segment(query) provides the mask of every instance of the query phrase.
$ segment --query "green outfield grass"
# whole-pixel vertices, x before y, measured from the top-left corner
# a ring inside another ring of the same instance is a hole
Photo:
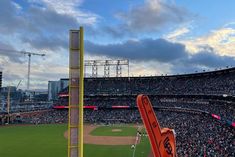
[[[98,127],[91,132],[91,135],[98,136],[136,136],[137,130],[137,128],[132,126],[100,126]],[[115,132],[111,131],[114,129],[119,129],[122,131]]]
[[[66,147],[67,141],[63,135],[64,131],[68,129],[67,128],[66,125],[41,125],[35,126],[37,125],[33,126],[14,126],[4,127],[0,128],[0,157],[65,157],[67,154],[67,145]]]
[[[67,141],[64,137],[64,133],[67,129],[67,125],[36,125],[34,126],[16,126],[0,127],[0,157],[67,157]],[[84,156],[87,157],[132,157],[133,148],[132,150],[129,145],[123,146],[103,146],[99,145],[85,144],[84,149]],[[137,145],[136,153],[136,157],[147,157],[150,149],[149,143],[147,138],[143,137],[140,144]],[[111,128],[116,128],[115,126]]]
[[[133,150],[130,145],[122,146],[105,146],[88,144],[84,146],[85,152],[85,157],[132,157],[133,151]],[[148,157],[150,149],[150,146],[149,141],[147,137],[143,137],[140,144],[138,144],[136,148],[135,157]]]

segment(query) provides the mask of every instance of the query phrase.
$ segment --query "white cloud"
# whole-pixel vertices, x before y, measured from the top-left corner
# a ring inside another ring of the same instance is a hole
[[[84,0],[40,0],[42,1],[34,0],[30,1],[36,3],[41,3],[45,5],[46,7],[55,11],[60,14],[63,14],[68,15],[73,17],[78,20],[77,21],[78,23],[91,25],[96,23],[99,16],[93,13],[86,11],[81,11],[79,8],[81,5],[83,1]]]
[[[112,36],[113,37],[123,37],[124,35],[128,35],[135,36],[140,34],[149,33],[154,33],[158,32],[163,31],[163,28],[169,28],[172,24],[174,25],[181,24],[191,19],[192,15],[189,11],[184,8],[176,5],[173,3],[169,1],[157,0],[145,0],[143,4],[130,7],[130,9],[126,11],[119,12],[114,16],[121,22],[117,25],[113,26],[108,26],[104,28],[105,32]]]
[[[93,24],[96,22],[98,16],[87,11],[81,11],[79,8],[82,2],[79,0],[69,0],[65,1],[61,0],[44,0],[40,1],[32,0],[28,0],[29,9],[21,9],[25,6],[20,6],[20,4],[9,1],[5,1],[0,1],[0,7],[3,12],[0,16],[1,21],[0,24],[1,25],[0,30],[2,35],[0,38],[2,42],[0,42],[0,48],[20,51],[23,49],[27,51],[38,53],[46,53],[45,60],[40,57],[32,56],[31,61],[31,89],[36,88],[47,88],[47,82],[50,80],[57,80],[62,77],[68,77],[68,50],[66,49],[68,40],[68,30],[82,24],[86,25]],[[4,86],[9,85],[16,85],[22,78],[24,81],[21,86],[25,90],[27,81],[27,69],[28,57],[16,52],[15,54],[3,51],[5,52],[0,52],[0,68],[3,72],[4,81],[3,82]],[[28,39],[23,40],[23,37],[27,37]]]
[[[172,74],[171,67],[172,69],[172,65],[167,63],[161,63],[156,61],[142,62],[135,62],[131,61],[130,64],[130,76],[159,76],[163,74],[163,75],[168,74]]]
[[[193,53],[195,53],[199,51],[202,45],[203,46],[209,46],[213,48],[217,54],[222,56],[224,55],[231,56],[235,56],[235,30],[234,28],[224,27],[219,29],[211,31],[209,34],[202,36],[190,40],[186,40],[178,41],[186,45],[186,49]]]
[[[226,28],[230,27],[228,28],[234,28],[235,26],[235,22],[231,22],[227,23],[222,27]]]
[[[192,24],[183,26],[178,28],[172,32],[169,33],[165,35],[163,35],[163,38],[165,38],[173,42],[183,43],[186,47],[187,52],[192,53],[190,54],[195,54],[201,51],[201,50],[205,50],[206,46],[208,48],[214,49],[212,50],[216,55],[223,56],[228,56],[235,57],[235,22],[231,22],[226,24],[222,27],[214,30],[212,30],[206,34],[201,35],[196,37],[190,36],[193,29],[193,28]],[[188,35],[187,37],[184,35]],[[190,35],[187,34],[191,33],[190,34]]]
[[[190,33],[190,29],[186,27],[182,27],[178,28],[172,32],[171,32],[164,37],[170,40],[174,40],[177,39],[177,38],[182,36],[188,33],[189,31]]]
[[[12,2],[13,5],[15,5],[13,6],[19,10],[23,9],[22,8],[18,3]]]
[[[42,61],[44,60],[33,62],[37,59],[33,58],[32,57],[31,68],[31,75],[30,79],[31,89],[36,88],[43,89],[47,88],[47,84],[49,80],[58,80],[59,78],[68,77],[68,65],[66,64],[62,64],[60,65],[56,63],[53,63],[56,61]],[[27,78],[27,72],[28,68],[27,66],[27,62],[23,63],[10,62],[8,58],[4,57],[3,59],[0,59],[0,63],[2,66],[3,75],[4,79],[3,80],[4,86],[10,85],[16,85],[19,80],[23,80],[23,84],[21,86],[22,90],[26,88]],[[38,82],[41,82],[40,86],[32,85]]]
[[[16,82],[24,78],[27,78],[27,64],[24,64],[16,62],[11,62],[8,57],[5,57],[1,56],[0,62],[1,68],[3,72],[3,85],[5,86],[9,85],[13,85],[17,83]]]

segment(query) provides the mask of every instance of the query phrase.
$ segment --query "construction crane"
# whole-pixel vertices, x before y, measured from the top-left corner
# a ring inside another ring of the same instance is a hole
[[[31,56],[35,55],[36,56],[41,56],[42,57],[46,55],[41,53],[36,53],[24,51],[9,50],[7,49],[0,49],[0,51],[10,52],[14,52],[21,53],[25,55],[28,55],[28,68],[27,83],[27,90],[29,90],[30,86],[30,76],[31,62]]]
[[[27,78],[28,76],[27,81],[27,90],[29,90],[30,84],[30,75],[31,61],[31,57],[32,55],[43,56],[41,57],[45,56],[45,54],[33,53],[31,52],[21,51],[21,53],[28,55],[29,59],[28,57],[28,74]]]

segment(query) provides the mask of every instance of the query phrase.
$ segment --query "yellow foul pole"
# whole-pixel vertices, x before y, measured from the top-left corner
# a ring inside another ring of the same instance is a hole
[[[68,157],[83,157],[83,107],[84,85],[84,40],[84,32],[83,27],[80,27],[80,30],[70,30],[70,43],[69,64],[69,99],[68,130]]]
[[[83,27],[80,27],[80,58],[80,71],[79,88],[79,157],[83,157],[83,105],[84,89],[84,32]]]

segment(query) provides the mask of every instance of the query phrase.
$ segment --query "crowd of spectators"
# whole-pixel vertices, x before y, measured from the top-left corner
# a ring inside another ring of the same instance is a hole
[[[206,99],[185,98],[166,98],[168,97],[161,98],[153,96],[151,96],[150,99],[154,107],[177,107],[191,109],[195,109],[204,111],[209,113],[218,115],[226,119],[231,121],[235,121],[235,102],[229,101],[220,100]],[[103,96],[95,98],[90,98],[85,100],[85,105],[96,106],[99,108],[110,108],[113,106],[127,106],[131,108],[135,108],[136,106],[136,97],[131,97],[133,96],[127,97],[128,96],[122,97],[101,97]]]
[[[178,156],[198,157],[199,156],[213,156],[213,157],[217,156],[219,157],[226,156],[230,157],[235,155],[234,149],[235,147],[235,142],[234,140],[235,132],[234,128],[227,127],[216,121],[204,115],[196,115],[184,113],[179,114],[172,112],[171,113],[167,112],[157,112],[158,119],[162,127],[166,127],[175,129],[176,135],[177,152]]]
[[[234,128],[225,125],[213,119],[207,115],[198,113],[177,112],[156,110],[156,114],[160,123],[161,127],[166,127],[174,129],[176,133],[177,154],[180,156],[196,157],[201,156],[226,156],[230,157],[235,155],[234,149],[235,147],[235,132]],[[103,109],[101,110],[85,110],[84,115],[84,120],[86,123],[99,124],[106,124],[106,125],[118,123],[142,123],[141,118],[137,109],[118,109],[114,110],[108,109]],[[68,111],[66,110],[48,110],[48,111],[33,113],[35,114],[26,114],[21,117],[23,123],[35,124],[56,123],[67,123]]]
[[[111,78],[89,78],[85,80],[85,94],[87,95],[106,94],[110,95],[111,94],[115,94],[113,95],[119,94],[123,95],[143,93],[148,94],[177,94],[175,95],[184,94],[198,94],[205,95],[203,94],[210,95],[224,95],[222,94],[231,95],[235,95],[235,68],[233,68],[217,72],[213,72],[207,73],[186,75],[164,76],[140,77],[131,77],[117,78],[119,77]]]
[[[177,107],[191,109],[195,109],[210,113],[211,114],[215,114],[220,116],[224,118],[225,119],[232,121],[235,121],[235,102],[229,102],[218,100],[199,100],[191,99],[193,100],[187,99],[179,99],[181,100],[175,99],[168,99],[168,101],[162,101],[158,99],[153,99],[153,105],[157,106],[166,107]]]
[[[42,111],[32,112],[24,113],[20,114],[20,123],[27,124],[48,124],[63,123],[67,123],[68,117],[68,111],[64,110],[44,110],[46,111]]]
[[[85,78],[85,96],[102,95],[135,95],[140,93],[144,93],[150,95],[154,95],[152,94],[159,95],[235,95],[235,68],[232,68],[224,70],[200,73],[180,75],[164,76],[135,77],[121,77],[99,78]],[[68,92],[68,87],[67,87],[60,92],[64,94]]]

